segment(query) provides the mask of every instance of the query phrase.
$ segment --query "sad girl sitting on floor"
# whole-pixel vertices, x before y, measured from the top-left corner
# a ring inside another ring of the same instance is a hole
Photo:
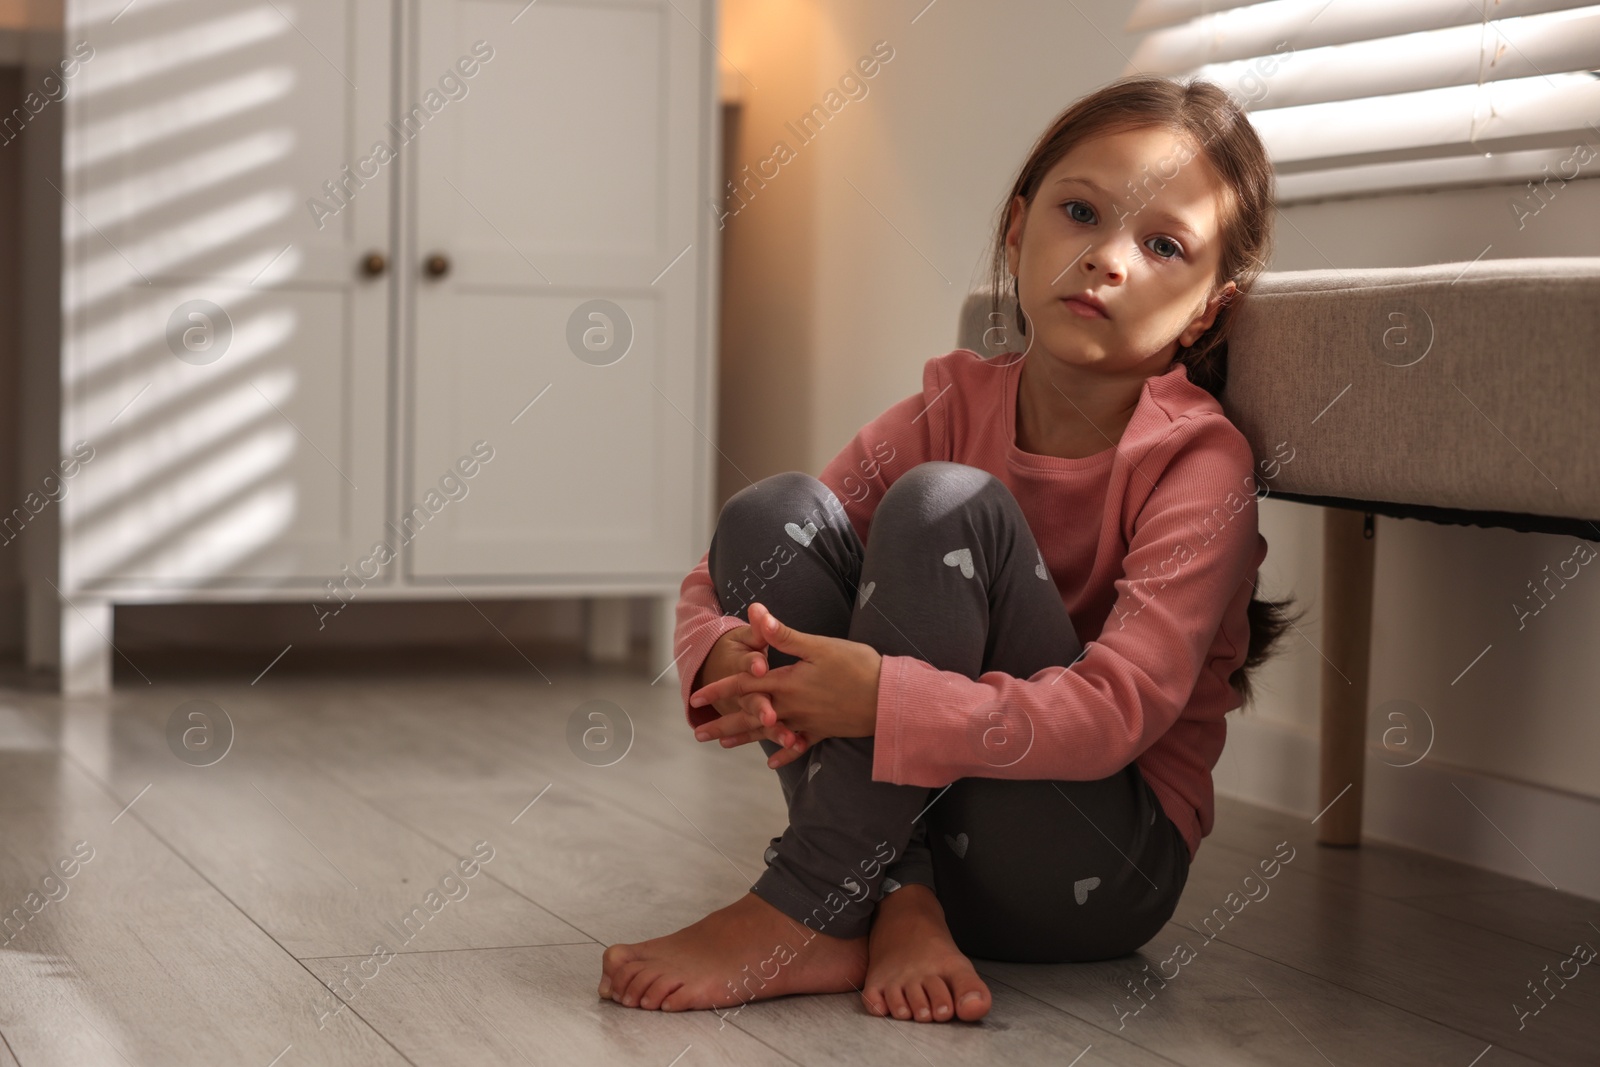
[[[993,307],[1012,290],[1023,347],[988,357],[962,348],[925,362],[921,388],[866,425],[817,477],[788,471],[745,487],[723,506],[708,552],[683,582],[675,630],[687,717],[698,738],[731,747],[757,740],[780,778],[790,825],[765,851],[766,869],[741,899],[668,936],[606,949],[598,994],[630,1007],[670,1010],[721,1008],[786,994],[858,992],[870,1012],[929,1021],[982,1018],[992,999],[968,958],[1057,963],[1107,959],[1136,951],[1170,920],[1214,811],[1211,775],[1225,741],[1224,715],[1250,698],[1249,676],[1289,625],[1280,604],[1253,597],[1267,545],[1258,530],[1252,449],[1220,407],[1229,320],[1266,259],[1274,200],[1272,167],[1244,112],[1214,83],[1141,76],[1121,79],[1073,104],[1039,137],[999,215],[993,258]]]

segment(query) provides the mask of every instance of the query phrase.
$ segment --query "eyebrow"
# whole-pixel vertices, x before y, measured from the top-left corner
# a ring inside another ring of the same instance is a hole
[[[1161,210],[1152,210],[1151,217],[1167,222],[1177,229],[1184,232],[1195,244],[1204,244],[1203,239],[1185,220],[1169,212]],[[1056,184],[1079,184],[1089,187],[1108,199],[1114,199],[1113,194],[1088,178],[1074,176],[1059,178]]]

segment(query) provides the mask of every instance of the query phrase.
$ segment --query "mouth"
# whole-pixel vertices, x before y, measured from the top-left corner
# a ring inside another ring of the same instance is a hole
[[[1084,317],[1095,318],[1109,318],[1102,303],[1090,293],[1084,293],[1062,298],[1063,302],[1075,313]]]

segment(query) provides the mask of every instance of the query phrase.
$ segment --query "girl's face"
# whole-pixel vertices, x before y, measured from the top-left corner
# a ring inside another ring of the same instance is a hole
[[[1021,308],[1026,316],[1030,346],[1069,364],[1143,377],[1167,370],[1179,346],[1193,344],[1210,325],[1227,294],[1236,288],[1231,280],[1213,296],[1209,291],[1221,257],[1219,226],[1226,193],[1220,180],[1189,138],[1160,127],[1099,135],[1079,143],[1046,173],[1029,206],[1020,195],[1013,200],[1006,244],[1008,269],[1018,278]],[[1067,298],[1090,293],[1103,303],[1105,315],[1084,315],[1084,306]]]

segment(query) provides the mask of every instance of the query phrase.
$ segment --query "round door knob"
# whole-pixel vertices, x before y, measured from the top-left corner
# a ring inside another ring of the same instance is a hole
[[[449,274],[451,263],[448,257],[443,254],[435,253],[427,258],[424,265],[426,273],[432,277],[438,278]]]
[[[361,270],[367,277],[376,277],[382,275],[387,269],[387,260],[383,253],[376,251],[371,251],[364,256],[361,261]]]

